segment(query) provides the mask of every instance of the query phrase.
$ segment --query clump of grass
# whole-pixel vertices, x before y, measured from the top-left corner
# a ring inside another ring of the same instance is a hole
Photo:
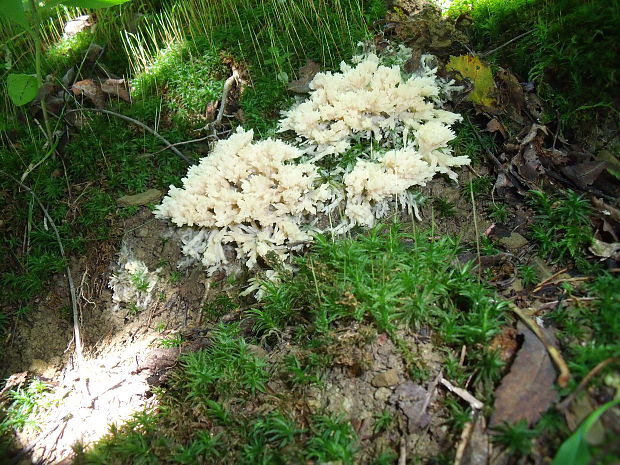
[[[495,152],[498,148],[493,134],[486,132],[482,132],[467,120],[455,127],[456,137],[448,143],[452,147],[455,156],[465,156],[469,157],[473,164],[479,164],[485,159],[485,151]]]
[[[617,316],[617,311],[620,306],[620,295],[618,291],[620,287],[620,277],[615,277],[609,274],[602,274],[586,287],[588,294],[596,299],[593,303],[589,304],[585,302],[581,303],[577,300],[568,308],[560,308],[549,315],[562,329],[561,336],[565,349],[569,354],[568,361],[570,369],[578,379],[586,375],[588,371],[602,361],[620,353],[620,345],[617,335],[620,330],[620,321]]]
[[[530,191],[528,202],[536,212],[535,222],[531,228],[531,238],[537,243],[539,252],[542,257],[564,262],[570,260],[574,261],[577,268],[583,270],[591,268],[590,264],[585,259],[586,251],[592,240],[592,230],[589,217],[591,210],[589,202],[585,197],[570,190],[559,196],[550,196],[541,191]]]
[[[518,273],[520,278],[522,282],[525,287],[530,287],[538,282],[538,276],[535,267],[530,265],[524,265],[519,268]]]
[[[493,437],[493,441],[498,443],[505,447],[508,452],[512,455],[525,456],[531,452],[533,445],[532,441],[541,433],[538,430],[529,428],[526,420],[521,420],[512,425],[506,424],[496,428],[496,433]]]
[[[0,407],[0,450],[4,448],[9,448],[11,440],[10,435],[15,431],[26,429],[38,429],[39,421],[38,417],[42,411],[50,407],[54,402],[48,385],[37,379],[35,379],[29,382],[27,386],[20,386],[7,392],[7,404]]]
[[[213,342],[211,347],[185,356],[182,362],[184,371],[183,378],[180,382],[184,388],[188,390],[187,399],[199,402],[204,401],[215,395],[227,397],[235,395],[249,395],[258,392],[264,392],[269,376],[265,368],[265,361],[251,353],[244,339],[239,337],[240,327],[234,324],[228,325],[220,324],[212,334]]]
[[[442,217],[452,217],[456,215],[456,209],[454,203],[442,198],[437,198],[433,200],[433,205]]]
[[[327,236],[318,236],[312,253],[298,262],[299,270],[294,279],[284,279],[280,285],[266,284],[267,293],[262,306],[252,312],[257,332],[276,331],[292,324],[299,324],[300,317],[310,322],[309,330],[319,334],[325,334],[341,321],[368,321],[374,323],[379,330],[393,332],[400,323],[414,328],[429,327],[438,328],[438,335],[447,344],[466,344],[473,345],[487,342],[498,331],[502,318],[503,306],[492,298],[490,291],[477,281],[469,266],[455,267],[451,264],[459,251],[458,243],[450,237],[432,238],[430,232],[403,233],[399,224],[388,226],[378,226],[365,235],[353,239],[333,241]]]

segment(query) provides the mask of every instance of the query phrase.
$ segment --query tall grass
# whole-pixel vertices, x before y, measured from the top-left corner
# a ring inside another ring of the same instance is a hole
[[[112,54],[122,55],[122,59],[116,61],[127,64],[127,69],[115,71],[136,75],[147,71],[159,54],[173,43],[192,42],[205,40],[213,47],[225,50],[232,55],[255,66],[259,72],[289,75],[309,58],[327,67],[333,67],[342,59],[350,55],[356,44],[367,32],[366,19],[374,20],[368,12],[377,10],[376,4],[382,0],[299,0],[295,1],[265,0],[135,0],[115,8],[95,11],[96,25],[90,39],[106,47],[108,56]],[[7,54],[9,65],[0,75],[0,102],[3,110],[14,111],[6,95],[5,78],[8,72],[30,72],[33,67],[34,49],[29,37],[15,26],[0,20],[0,55]],[[58,7],[42,23],[42,36],[44,47],[49,50],[62,41],[63,27],[67,21],[90,11],[73,8]],[[48,59],[45,64],[47,73],[63,73],[55,61]]]

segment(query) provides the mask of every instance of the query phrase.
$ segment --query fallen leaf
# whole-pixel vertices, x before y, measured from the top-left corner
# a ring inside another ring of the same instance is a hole
[[[507,362],[512,358],[517,351],[518,347],[517,336],[517,330],[510,326],[505,326],[500,333],[495,336],[491,341],[489,345],[489,350],[498,353],[502,361]]]
[[[74,83],[71,89],[74,95],[78,96],[82,95],[92,102],[97,108],[101,108],[105,107],[105,95],[101,88],[99,84],[95,83],[92,79],[87,79]]]
[[[597,239],[593,238],[591,246],[589,247],[589,251],[594,255],[598,257],[607,258],[612,258],[616,260],[620,258],[620,243],[607,243]]]
[[[490,426],[495,427],[504,423],[513,424],[521,420],[527,421],[529,425],[533,425],[557,398],[558,394],[554,386],[557,375],[555,368],[543,343],[520,321],[517,326],[518,333],[523,335],[524,339],[522,346],[518,352],[509,372],[503,379],[500,385],[495,392],[494,412],[491,417]],[[549,340],[554,341],[550,334],[546,332]]]
[[[568,154],[564,151],[557,149],[553,149],[541,148],[541,154],[554,165],[565,165],[568,161]]]
[[[446,67],[446,71],[454,71],[460,74],[463,78],[472,80],[473,89],[469,95],[469,99],[473,102],[490,108],[496,104],[496,88],[492,72],[490,67],[482,63],[479,58],[468,55],[464,55],[456,57],[451,57]]]
[[[504,126],[497,118],[493,118],[487,123],[486,127],[486,131],[492,133],[496,132],[500,132],[503,137],[507,139],[507,132]]]
[[[570,166],[566,166],[561,170],[564,175],[582,189],[584,189],[593,184],[600,175],[606,168],[606,162],[602,161],[589,161]]]
[[[299,79],[293,81],[288,84],[288,90],[295,93],[307,93],[311,91],[309,84],[320,70],[320,66],[312,60],[307,60],[306,65],[299,69]]]
[[[420,428],[424,428],[429,424],[431,419],[428,413],[423,410],[424,405],[427,404],[427,399],[430,394],[427,390],[411,381],[406,381],[397,387],[390,398],[390,403],[397,405],[402,411],[408,421],[408,431],[412,433],[419,430]]]
[[[510,71],[500,68],[496,74],[496,79],[499,90],[500,101],[504,110],[512,119],[521,124],[525,124],[525,119],[522,113],[526,104],[525,99],[524,90],[519,81]]]
[[[516,165],[516,169],[523,179],[529,182],[533,182],[537,181],[540,175],[544,173],[544,170],[539,159],[537,150],[533,144],[529,143],[526,148],[513,159],[513,164]]]
[[[546,136],[548,133],[547,127],[543,125],[533,124],[532,124],[528,133],[521,141],[521,145],[524,146],[528,144],[534,140],[537,136],[539,131],[543,132]]]
[[[146,205],[152,203],[156,203],[160,200],[162,195],[161,191],[154,189],[150,189],[146,191],[138,194],[126,196],[121,197],[117,199],[117,205],[122,206],[131,206]]]
[[[101,83],[101,89],[104,93],[118,97],[127,102],[131,102],[131,99],[126,87],[126,83],[124,79],[107,79]]]

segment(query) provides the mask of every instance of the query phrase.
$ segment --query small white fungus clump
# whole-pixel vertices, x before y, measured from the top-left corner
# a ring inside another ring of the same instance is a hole
[[[239,128],[230,138],[216,143],[212,154],[190,168],[181,188],[171,187],[169,193],[155,211],[156,218],[168,218],[178,226],[197,227],[184,236],[184,254],[200,259],[211,272],[229,261],[222,244],[235,243],[237,258],[246,259],[246,264],[250,269],[255,265],[258,257],[264,257],[270,252],[274,252],[284,261],[287,257],[288,244],[310,242],[311,236],[300,228],[305,222],[304,215],[314,215],[331,196],[329,189],[324,185],[315,186],[318,176],[317,167],[310,163],[289,163],[303,155],[299,149],[282,141],[271,139],[253,143],[253,131]]]

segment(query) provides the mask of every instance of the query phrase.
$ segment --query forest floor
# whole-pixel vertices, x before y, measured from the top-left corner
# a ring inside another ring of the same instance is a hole
[[[61,261],[33,297],[19,302],[29,313],[9,312],[1,370],[7,380],[0,394],[3,446],[1,464],[153,464],[264,463],[379,464],[448,463],[459,465],[567,463],[561,451],[587,450],[594,463],[613,463],[619,456],[620,411],[612,406],[620,388],[618,372],[620,316],[620,185],[614,159],[602,163],[591,139],[566,140],[557,121],[541,121],[544,105],[533,89],[500,63],[488,64],[468,48],[467,37],[455,22],[422,3],[402,0],[389,11],[382,30],[368,41],[380,50],[389,40],[413,48],[412,60],[429,51],[438,58],[439,75],[456,77],[465,88],[450,100],[450,109],[465,116],[453,145],[454,154],[470,156],[473,165],[459,170],[457,183],[440,176],[418,189],[419,213],[395,212],[372,230],[356,230],[339,239],[324,235],[299,256],[296,272],[268,288],[261,301],[243,293],[255,271],[218,271],[209,277],[200,263],[188,261],[182,252],[182,233],[173,225],[152,215],[167,186],[185,176],[187,164],[169,150],[152,156],[166,146],[145,137],[141,129],[112,115],[81,113],[73,119],[47,179],[59,179],[61,193],[44,200],[43,204],[67,203],[63,223],[77,224],[89,233],[65,263],[72,274],[79,321],[71,319],[72,289]],[[127,114],[148,124],[175,143],[196,138],[195,129],[177,129],[178,82],[158,91],[170,98],[169,107],[124,101],[124,84],[104,94],[95,62],[72,93],[83,100],[72,105]],[[222,103],[226,116],[218,132],[223,138],[238,123],[272,126],[281,108],[264,110],[237,87]],[[223,81],[239,62],[224,55],[216,58],[216,86],[201,124],[215,117]],[[24,222],[12,213],[24,205],[11,202],[0,228],[5,238],[23,237]],[[212,145],[199,133],[201,140],[176,147],[193,159],[208,153]],[[3,140],[17,152],[28,147],[19,132],[4,131]],[[608,410],[584,432],[577,427],[603,404]],[[592,138],[610,138],[609,148],[619,144],[612,130],[604,128]],[[214,57],[190,57],[184,66],[203,66]],[[18,256],[28,247],[15,239],[7,256]],[[242,71],[245,87],[258,80],[250,66]],[[192,99],[205,83],[182,82]],[[37,227],[34,200],[30,205],[29,231]],[[275,101],[291,104],[283,85]],[[91,151],[110,157],[95,163],[88,158]],[[84,352],[75,351],[76,326]],[[91,59],[77,55],[72,66]],[[255,123],[253,109],[267,122]],[[450,59],[457,54],[467,57],[462,63]]]

